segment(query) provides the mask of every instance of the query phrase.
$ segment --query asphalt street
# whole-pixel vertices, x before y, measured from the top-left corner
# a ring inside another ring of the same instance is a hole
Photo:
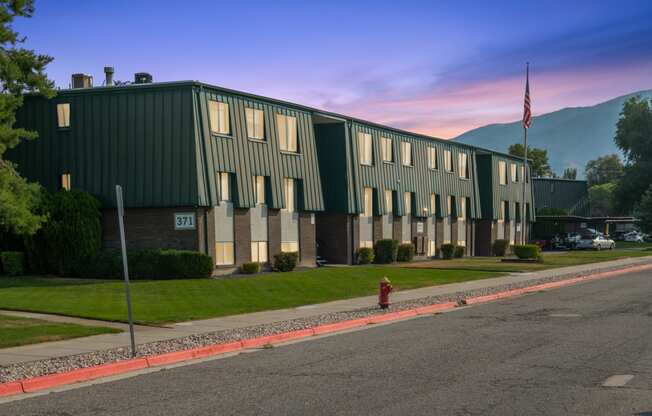
[[[277,347],[101,384],[0,404],[0,415],[324,415],[652,415],[652,272],[646,271],[462,309],[447,313]]]

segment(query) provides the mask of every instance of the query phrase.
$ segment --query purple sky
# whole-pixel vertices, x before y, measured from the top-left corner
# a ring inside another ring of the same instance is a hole
[[[518,120],[522,113],[524,62],[531,61],[531,89],[534,115],[570,106],[590,105],[619,95],[652,88],[652,0],[485,1],[264,1],[159,1],[37,0],[35,18],[17,21],[16,28],[28,38],[27,46],[56,57],[48,71],[59,87],[68,87],[71,72],[90,72],[100,84],[104,65],[116,66],[116,79],[131,80],[135,71],[152,72],[155,81],[196,80],[309,105],[447,139],[484,124]]]

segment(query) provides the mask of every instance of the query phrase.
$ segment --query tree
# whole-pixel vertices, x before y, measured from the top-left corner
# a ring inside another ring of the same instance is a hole
[[[639,225],[644,232],[648,233],[652,233],[652,184],[643,195],[639,204],[636,210],[636,214],[640,221]]]
[[[585,168],[586,177],[589,186],[598,185],[617,181],[623,176],[624,166],[617,154],[611,154],[600,157],[597,159],[588,161]]]
[[[616,193],[617,208],[620,213],[625,214],[631,213],[649,187],[652,176],[652,112],[649,102],[638,97],[632,97],[624,103],[620,118],[617,124],[617,131],[614,140],[616,144],[623,152],[627,163],[622,177],[618,182]]]
[[[563,172],[562,178],[565,179],[575,180],[577,177],[577,169],[575,168],[565,168]]]
[[[528,146],[528,158],[530,161],[530,169],[533,177],[552,177],[553,173],[549,164],[548,156],[546,150],[535,148]],[[517,143],[510,146],[508,150],[509,154],[514,156],[523,157],[524,155],[524,148],[522,144]]]
[[[614,215],[615,197],[616,183],[606,183],[604,184],[594,185],[588,189],[591,211],[591,215],[601,217]]]
[[[0,163],[0,227],[3,231],[24,235],[34,234],[45,220],[45,216],[37,213],[40,186],[29,183],[19,176],[14,165],[2,158],[6,150],[15,147],[22,139],[36,139],[37,133],[14,127],[16,111],[22,106],[24,93],[38,93],[50,97],[54,96],[54,85],[44,73],[45,67],[53,60],[49,56],[37,54],[33,51],[20,47],[26,39],[12,29],[11,24],[16,17],[31,17],[34,11],[33,0],[0,0]]]

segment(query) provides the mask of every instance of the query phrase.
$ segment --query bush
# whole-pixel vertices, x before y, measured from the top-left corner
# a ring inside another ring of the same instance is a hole
[[[158,252],[159,257],[158,272],[159,278],[201,278],[210,277],[214,268],[212,258],[208,255],[195,251],[183,250],[165,249]]]
[[[524,245],[514,245],[513,248],[515,255],[520,259],[540,259],[540,247],[535,244],[526,244]]]
[[[493,253],[495,256],[504,257],[506,254],[509,247],[509,241],[504,239],[498,239],[494,241],[492,248]]]
[[[260,268],[260,263],[256,262],[246,262],[248,263],[243,263],[240,268],[240,273],[245,274],[254,274],[259,272],[261,267]]]
[[[398,250],[399,244],[397,240],[388,239],[378,240],[374,247],[374,251],[375,253],[374,257],[376,263],[383,264],[393,263],[397,260]]]
[[[398,247],[397,257],[397,261],[402,262],[407,262],[412,261],[415,253],[414,247],[411,243],[407,243],[405,244],[400,244]]]
[[[10,276],[17,276],[24,275],[24,255],[22,252],[8,251],[0,253],[0,265],[2,266],[0,269],[6,274]]]
[[[364,247],[363,248],[359,248],[357,252],[357,263],[360,264],[369,264],[373,262],[374,260],[374,252],[372,248]]]
[[[441,247],[442,258],[445,259],[452,259],[454,254],[455,248],[455,246],[451,244],[443,244]]]
[[[454,255],[455,258],[462,258],[464,255],[465,251],[465,247],[461,246],[455,246],[453,255]]]
[[[298,261],[298,252],[282,252],[274,256],[273,270],[279,272],[288,272],[294,270],[297,265]]]

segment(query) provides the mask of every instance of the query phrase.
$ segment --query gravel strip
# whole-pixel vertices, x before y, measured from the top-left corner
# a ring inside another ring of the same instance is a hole
[[[317,315],[312,317],[277,322],[241,328],[224,330],[138,345],[138,356],[141,357],[229,342],[309,328],[325,324],[414,308],[443,302],[456,301],[471,297],[487,295],[499,292],[527,287],[596,273],[621,269],[625,266],[600,267],[597,263],[595,268],[580,272],[532,279],[516,283],[422,298],[394,303],[384,311],[374,306],[355,310]],[[0,366],[0,383],[8,382],[50,374],[57,373],[124,360],[131,358],[128,347],[36,361]],[[644,264],[651,264],[648,260],[630,264],[624,267],[629,267]]]

